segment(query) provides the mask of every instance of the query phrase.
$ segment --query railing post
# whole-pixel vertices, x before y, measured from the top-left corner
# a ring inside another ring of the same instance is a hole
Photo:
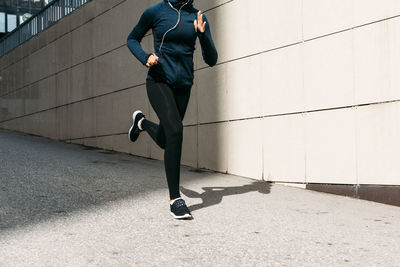
[[[61,17],[62,19],[65,15],[65,0],[61,0],[60,8],[61,10]]]
[[[55,0],[50,2],[46,7],[37,14],[29,19],[29,21],[25,22],[17,27],[14,32],[10,33],[2,39],[0,41],[0,57],[4,56],[7,53],[32,37],[45,29],[50,26],[55,22],[59,20],[84,4],[92,0]]]

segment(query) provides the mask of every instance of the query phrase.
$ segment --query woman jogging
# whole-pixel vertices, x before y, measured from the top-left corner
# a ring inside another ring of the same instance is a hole
[[[201,45],[203,59],[210,67],[216,64],[218,55],[212,39],[208,21],[204,15],[193,7],[193,0],[163,0],[163,1],[145,10],[138,23],[129,35],[127,41],[127,45],[132,53],[141,63],[149,68],[146,80],[146,87],[149,100],[160,121],[159,125],[147,120],[142,112],[138,110],[133,113],[133,124],[129,131],[130,141],[135,142],[141,131],[146,131],[151,137],[164,151],[164,162],[170,197],[170,205],[171,215],[177,219],[191,219],[192,215],[180,195],[179,187],[180,177],[180,167],[183,133],[183,127],[182,123],[189,99],[194,76],[193,61],[193,55],[197,36]],[[141,40],[149,29],[152,29],[154,38],[154,53],[145,53],[140,44]]]

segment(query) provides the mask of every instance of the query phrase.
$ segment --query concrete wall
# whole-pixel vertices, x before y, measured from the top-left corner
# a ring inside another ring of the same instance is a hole
[[[201,59],[200,50],[195,55],[196,79],[184,124],[183,164],[265,180],[307,183],[375,184],[400,185],[400,100],[400,0],[199,0],[194,2],[208,17],[219,54],[219,64],[213,68],[207,67]],[[116,150],[162,160],[162,151],[155,146],[147,134],[142,134],[136,144],[129,143],[126,133],[131,123],[130,114],[137,109],[144,111],[151,120],[157,119],[148,102],[144,83],[147,70],[131,55],[125,44],[126,37],[144,9],[158,1],[126,0],[94,0],[9,54],[0,59],[0,108],[0,127],[41,135],[70,142]],[[152,36],[148,35],[143,41],[144,48],[151,52]]]

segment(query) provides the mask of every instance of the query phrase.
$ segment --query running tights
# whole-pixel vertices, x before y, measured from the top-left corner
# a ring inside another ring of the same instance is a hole
[[[180,165],[182,149],[183,133],[183,126],[182,122],[189,100],[191,87],[181,88],[172,87],[165,83],[160,82],[156,82],[152,80],[147,80],[146,83],[147,94],[151,105],[156,113],[161,123],[158,125],[146,119],[142,120],[142,129],[146,131],[157,144],[160,148],[164,149],[164,162],[166,174],[170,197],[170,199],[174,199],[180,197],[179,185],[180,177]]]

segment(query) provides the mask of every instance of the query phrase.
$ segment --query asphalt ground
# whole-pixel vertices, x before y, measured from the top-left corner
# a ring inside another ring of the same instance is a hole
[[[120,153],[65,143],[15,132],[0,130],[0,266],[400,266],[400,208],[393,206],[317,192],[182,166],[181,175],[181,194],[192,211],[194,219],[183,221],[173,219],[169,213],[169,202],[163,162]]]

